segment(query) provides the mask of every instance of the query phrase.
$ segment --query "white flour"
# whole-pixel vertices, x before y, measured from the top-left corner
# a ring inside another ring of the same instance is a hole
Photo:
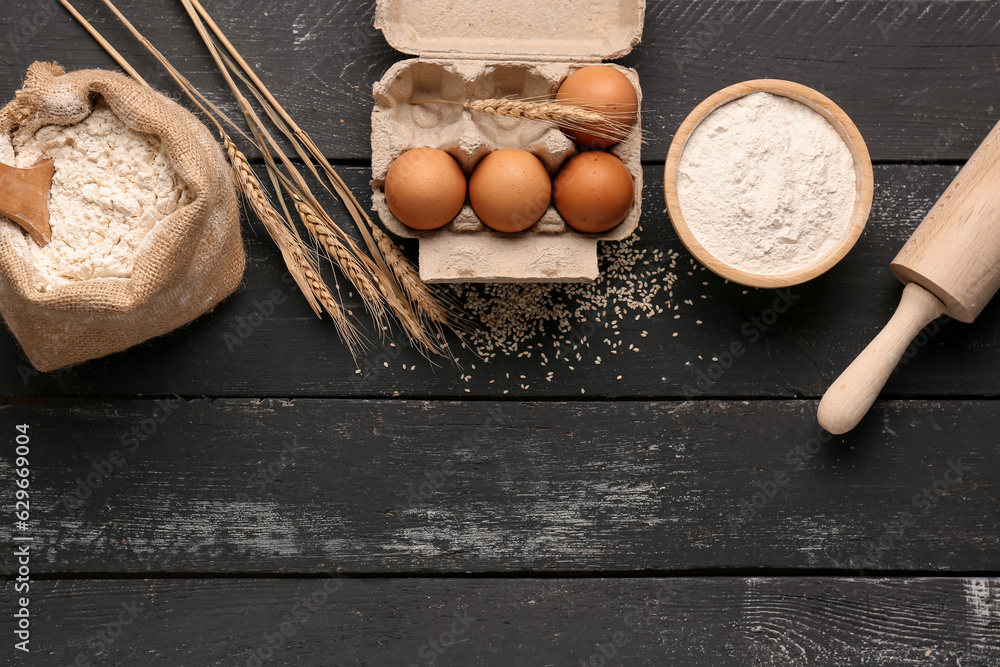
[[[735,267],[756,274],[780,274],[809,267],[833,249],[844,236],[850,224],[856,196],[856,180],[852,155],[843,139],[826,119],[805,105],[782,96],[756,92],[728,103],[709,114],[689,137],[678,167],[678,199],[684,219],[696,239],[715,257]]]
[[[73,126],[47,126],[28,136],[17,134],[13,137],[14,167],[29,167],[42,158],[54,158],[55,170],[49,202],[52,241],[42,248],[29,238],[28,242],[39,277],[37,287],[41,292],[75,281],[101,277],[131,277],[135,251],[155,224],[191,200],[190,194],[175,173],[157,138],[132,131],[107,106],[100,105],[83,121]]]

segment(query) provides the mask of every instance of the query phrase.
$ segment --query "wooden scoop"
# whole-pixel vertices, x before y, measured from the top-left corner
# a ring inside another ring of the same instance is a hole
[[[833,384],[819,403],[818,422],[831,433],[840,434],[852,429],[866,413],[915,335],[943,313],[963,322],[973,322],[1000,286],[1000,127],[998,123],[949,186],[891,264],[892,271],[906,285],[899,308],[885,328]]]
[[[54,169],[52,158],[43,160],[28,168],[18,168],[0,163],[0,214],[14,221],[24,228],[39,245],[44,246],[51,240],[51,228],[49,222],[49,196]]]

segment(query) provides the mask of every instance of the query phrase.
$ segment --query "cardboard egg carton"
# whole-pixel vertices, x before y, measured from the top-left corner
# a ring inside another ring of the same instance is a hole
[[[642,184],[640,120],[625,139],[608,150],[628,167],[636,188],[632,207],[624,221],[604,234],[583,234],[566,225],[552,204],[535,226],[514,234],[493,231],[478,219],[468,201],[455,219],[438,230],[420,231],[404,226],[389,210],[382,187],[390,164],[405,150],[428,145],[448,152],[459,162],[467,178],[481,159],[494,150],[519,147],[536,155],[554,178],[562,164],[579,151],[563,131],[541,122],[471,112],[458,105],[412,105],[410,99],[441,99],[459,102],[502,97],[528,98],[554,96],[564,78],[577,69],[627,54],[640,39],[646,1],[602,0],[579,4],[578,0],[509,0],[497,4],[442,0],[378,0],[375,24],[394,48],[419,57],[395,63],[374,86],[375,105],[372,116],[373,205],[388,230],[402,237],[418,239],[420,277],[428,282],[586,282],[598,277],[597,242],[628,239],[640,218]],[[625,74],[635,86],[641,107],[642,94],[636,71],[607,63]]]

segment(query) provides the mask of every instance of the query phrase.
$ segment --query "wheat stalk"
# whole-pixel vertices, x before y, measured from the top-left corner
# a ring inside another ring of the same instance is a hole
[[[632,114],[628,113],[606,112],[598,111],[567,101],[503,98],[491,98],[482,100],[460,101],[437,99],[411,99],[410,104],[442,104],[460,106],[470,111],[542,122],[567,130],[581,130],[606,139],[621,140],[630,130],[632,126],[630,122]]]
[[[328,192],[342,201],[361,233],[371,257],[366,256],[352,239],[333,222],[300,179],[296,181],[326,225],[362,262],[370,272],[371,278],[380,288],[387,304],[392,310],[413,342],[422,350],[442,354],[449,350],[439,324],[433,336],[419,325],[420,321],[443,322],[460,337],[472,328],[461,312],[445,304],[444,299],[421,280],[399,249],[373,222],[352,192],[306,132],[302,130],[282,107],[214,21],[198,0],[182,0],[186,7],[193,8],[223,46],[227,53],[220,52],[228,67],[250,90],[270,120],[289,141],[310,172],[325,186],[318,170],[324,173],[329,183]],[[451,310],[447,319],[442,315]],[[288,164],[294,178],[296,174]],[[410,267],[408,272],[401,267]]]
[[[290,274],[317,315],[321,314],[321,308],[326,311],[334,322],[342,339],[354,356],[356,350],[365,346],[364,341],[357,328],[350,320],[344,310],[320,276],[319,271],[299,239],[293,233],[267,197],[257,175],[253,170],[244,154],[235,146],[228,134],[223,132],[223,143],[233,168],[233,172],[237,185],[253,210],[279,248]]]
[[[285,222],[268,199],[256,174],[250,166],[245,156],[232,141],[228,134],[223,133],[224,148],[233,168],[234,181],[252,209],[281,250],[293,278],[300,288],[307,282],[301,268],[301,262],[288,260],[295,255],[284,241],[287,230]],[[315,314],[320,315],[321,309],[315,294],[309,289],[302,290]]]
[[[365,256],[351,251],[339,237],[330,231],[330,227],[319,212],[297,192],[289,191],[294,205],[309,233],[320,242],[334,263],[356,288],[380,328],[387,326],[388,321],[385,306],[385,298],[380,288],[377,275],[372,272],[371,267],[364,263]]]
[[[334,322],[339,334],[353,356],[359,348],[365,348],[365,341],[321,277],[308,249],[299,236],[282,201],[283,217],[274,207],[245,155],[235,144],[220,122],[219,117],[235,128],[263,153],[262,147],[238,128],[233,121],[197,91],[150,42],[146,40],[109,0],[104,0],[107,6],[164,67],[181,88],[215,126],[222,137],[223,146],[231,165],[234,182],[279,249],[289,273],[317,316],[325,310]],[[125,71],[142,84],[149,85],[91,24],[66,0],[59,1],[105,49]]]
[[[434,325],[434,332],[428,332],[421,323],[420,310],[415,312],[409,303],[398,298],[393,290],[387,288],[383,279],[384,275],[372,259],[365,255],[353,240],[334,224],[324,209],[306,201],[307,193],[300,192],[284,175],[279,175],[285,189],[289,194],[307,229],[322,242],[330,255],[359,291],[370,309],[374,303],[380,310],[372,312],[385,332],[389,328],[383,322],[386,306],[390,308],[413,344],[425,354],[442,355],[447,351],[448,345],[439,326]],[[386,236],[385,239],[401,260],[406,261],[398,249]],[[412,278],[426,289],[425,285],[411,268]],[[382,231],[375,228],[373,232],[384,237]],[[438,300],[431,298],[430,303],[437,304]]]
[[[372,221],[344,182],[309,137],[282,108],[224,35],[197,0],[181,0],[243,113],[252,134],[251,138],[188,81],[146,40],[109,0],[102,0],[155,57],[219,131],[233,167],[234,180],[280,250],[285,264],[316,314],[327,310],[352,353],[364,344],[363,337],[321,277],[310,250],[304,245],[281,194],[289,196],[301,221],[320,248],[356,288],[382,332],[388,331],[387,308],[391,310],[412,342],[424,355],[443,354],[449,349],[440,327],[443,321],[461,336],[463,327],[437,294],[424,284],[397,247]],[[314,196],[295,164],[288,159],[234,82],[233,73],[243,80],[275,127],[287,137],[309,171],[325,188],[314,158],[334,189],[330,193],[343,201],[362,234],[371,256],[366,255],[352,238],[337,225]],[[262,154],[285,216],[273,206],[257,175],[221,125],[220,119],[231,126]],[[73,9],[68,0],[60,0],[127,72],[142,81],[133,68]],[[207,33],[206,23],[241,67],[243,74]],[[280,171],[275,156],[287,170],[288,177]],[[433,331],[426,330],[424,321],[431,323]],[[379,236],[377,244],[371,234]]]
[[[412,264],[386,234],[378,229],[374,229],[374,236],[390,270],[402,288],[407,299],[418,313],[436,327],[463,328],[455,308],[445,304],[431,293],[429,287],[420,277]]]
[[[383,289],[384,283],[380,278],[376,265],[364,262],[362,253],[356,251],[353,256],[343,251],[343,244],[357,250],[356,245],[333,221],[316,199],[300,172],[279,147],[233,79],[229,66],[209,33],[203,18],[207,13],[196,0],[180,0],[183,5],[245,116],[247,123],[262,148],[262,154],[277,188],[280,182],[292,198],[310,233],[326,230],[331,231],[342,244],[330,244],[334,236],[322,235],[322,240],[317,239],[328,252],[332,250],[331,257],[352,280],[383,333],[389,329],[382,322],[386,315],[381,302],[386,301],[414,344],[426,353],[441,354],[443,350],[419,324],[419,320],[410,313],[408,306],[388,290]],[[278,170],[273,155],[278,156],[294,184]],[[262,104],[265,112],[273,121],[271,104]],[[303,152],[293,138],[297,152],[303,157]],[[212,22],[213,29],[218,35],[222,31]]]

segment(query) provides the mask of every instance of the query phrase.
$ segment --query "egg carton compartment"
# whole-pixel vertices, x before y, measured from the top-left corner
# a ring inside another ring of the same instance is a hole
[[[584,234],[567,226],[552,204],[535,226],[515,234],[493,231],[479,220],[468,201],[456,218],[442,228],[422,232],[405,226],[390,213],[382,187],[390,164],[405,151],[422,146],[436,147],[455,157],[468,179],[480,160],[494,150],[519,147],[537,156],[553,178],[565,162],[579,150],[560,129],[541,122],[470,111],[456,104],[411,104],[410,99],[439,99],[462,103],[474,100],[506,97],[535,98],[554,96],[562,81],[573,71],[596,63],[556,61],[542,62],[416,58],[395,63],[374,87],[375,105],[372,118],[373,207],[388,230],[402,237],[418,239],[420,276],[427,282],[586,282],[598,277],[597,242],[627,239],[636,228],[640,217],[643,176],[641,166],[641,116],[625,139],[607,150],[625,163],[634,181],[633,205],[623,222],[604,234]],[[635,87],[641,108],[641,91],[636,71],[605,62],[626,75]]]

